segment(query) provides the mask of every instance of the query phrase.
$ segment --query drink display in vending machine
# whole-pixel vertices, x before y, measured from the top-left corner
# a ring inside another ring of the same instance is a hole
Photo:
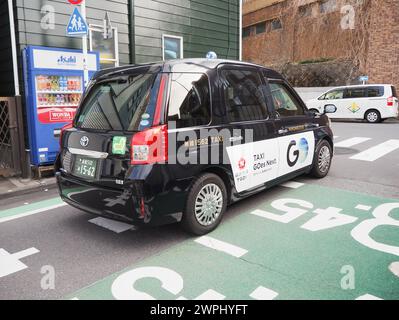
[[[37,98],[37,103],[39,119],[44,122],[73,120],[78,106],[83,93],[83,78],[80,76],[54,76],[38,75],[36,78]],[[48,110],[49,107],[53,110]]]
[[[83,55],[81,51],[38,47],[28,47],[25,51],[24,59],[26,95],[30,146],[31,150],[31,161],[34,166],[51,164],[55,162],[59,149],[59,143],[58,138],[54,137],[54,132],[73,121],[79,104],[84,92],[83,69]],[[91,78],[99,67],[99,57],[98,53],[90,53],[88,61],[89,73]]]

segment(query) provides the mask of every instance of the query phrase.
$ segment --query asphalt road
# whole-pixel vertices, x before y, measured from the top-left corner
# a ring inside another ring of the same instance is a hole
[[[187,236],[177,225],[117,233],[87,222],[94,217],[67,206],[63,206],[55,190],[0,201],[0,299],[77,299],[143,298],[143,293],[161,299],[192,298],[237,299],[355,299],[361,297],[389,299],[399,299],[399,220],[399,159],[399,147],[395,148],[399,135],[399,122],[376,124],[333,122],[337,146],[331,174],[323,181],[302,177],[295,180],[301,184],[276,187],[230,207],[220,228],[208,237],[198,239]],[[328,210],[328,218],[317,220],[317,209]],[[364,155],[365,150],[368,158],[379,157],[372,162],[350,158]],[[366,226],[379,212],[380,216],[370,230]],[[288,209],[286,214],[281,214],[282,204],[297,210]],[[155,278],[164,282],[163,289]],[[151,276],[141,280],[143,273]],[[353,272],[353,281],[347,278]]]

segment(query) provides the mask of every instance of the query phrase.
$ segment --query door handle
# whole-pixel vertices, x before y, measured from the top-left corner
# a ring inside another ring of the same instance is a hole
[[[235,136],[237,137],[233,137],[228,140],[231,142],[236,142],[244,140],[243,139],[243,137],[241,136]]]

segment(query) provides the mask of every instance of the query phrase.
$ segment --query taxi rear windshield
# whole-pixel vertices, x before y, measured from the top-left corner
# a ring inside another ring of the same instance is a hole
[[[158,92],[160,86],[161,74],[136,74],[111,79],[97,83],[91,89],[88,95],[83,102],[75,122],[76,127],[82,129],[98,131],[116,131],[133,132],[142,131],[151,127],[153,120],[155,111]]]

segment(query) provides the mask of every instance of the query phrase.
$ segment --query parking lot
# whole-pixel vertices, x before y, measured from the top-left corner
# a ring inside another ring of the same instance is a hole
[[[152,229],[132,230],[125,225],[105,221],[92,223],[94,218],[62,203],[55,190],[1,201],[0,217],[0,299],[216,299],[255,299],[260,300],[285,299],[374,299],[399,300],[399,135],[399,123],[394,121],[375,125],[357,122],[333,122],[336,147],[334,162],[330,175],[325,180],[314,180],[305,176],[252,197],[230,207],[221,226],[211,234],[197,238],[190,237],[175,225]]]

